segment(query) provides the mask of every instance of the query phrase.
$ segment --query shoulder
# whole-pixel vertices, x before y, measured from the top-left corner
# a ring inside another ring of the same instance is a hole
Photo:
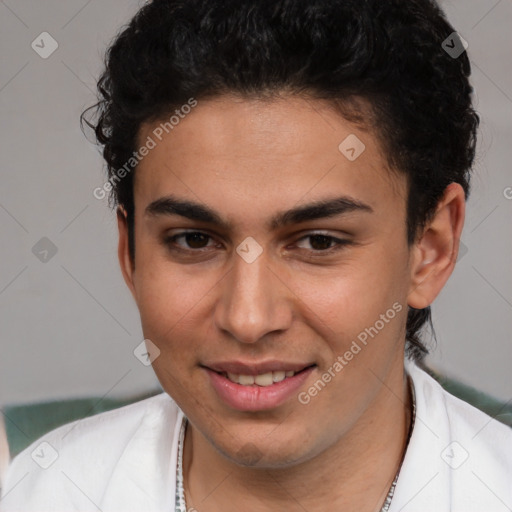
[[[109,411],[71,422],[51,431],[36,441],[14,459],[13,463],[19,459],[23,459],[43,442],[47,443],[60,453],[69,452],[76,450],[83,451],[85,443],[92,449],[97,445],[103,448],[107,443],[111,451],[115,451],[115,447],[121,447],[131,436],[136,429],[144,422],[150,422],[165,414],[178,413],[175,404],[166,393],[161,394]]]
[[[181,412],[176,403],[165,392],[136,403],[70,423],[55,429],[33,443],[13,460],[8,470],[2,499],[0,503],[0,511],[33,510],[64,510],[73,503],[73,510],[87,510],[92,502],[99,506],[116,472],[151,460],[151,466],[160,453],[167,453],[171,450],[174,437],[172,430],[176,426]],[[83,508],[74,505],[83,502]]]
[[[459,512],[505,512],[512,503],[512,429],[471,405],[450,394],[433,378],[415,364],[407,360],[406,370],[413,380],[416,400],[416,420],[403,463],[390,511],[400,510],[404,512],[420,510],[431,510]]]
[[[493,452],[498,450],[507,452],[509,456],[509,463],[512,464],[512,428],[500,422],[479,409],[446,391],[437,381],[422,369],[412,362],[407,362],[406,367],[413,381],[417,398],[428,417],[438,420],[446,419],[452,436],[467,435],[471,433],[474,442],[486,446]]]

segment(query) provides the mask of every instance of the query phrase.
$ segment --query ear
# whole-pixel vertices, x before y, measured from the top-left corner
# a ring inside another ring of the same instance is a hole
[[[424,230],[422,235],[415,243],[412,250],[411,267],[411,278],[408,299],[408,305],[417,309],[423,309],[430,305],[441,291],[454,269],[458,253],[460,238],[464,223],[465,213],[465,193],[461,185],[457,183],[451,183],[445,190],[442,198],[438,204],[435,214]]]
[[[136,293],[134,283],[134,271],[135,273],[134,263],[130,257],[128,237],[128,224],[126,212],[122,206],[118,206],[117,211],[117,219],[119,236],[118,249],[118,257],[123,277],[135,300],[136,298]]]

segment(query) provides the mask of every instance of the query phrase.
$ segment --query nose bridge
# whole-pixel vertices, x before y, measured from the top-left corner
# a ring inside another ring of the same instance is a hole
[[[230,333],[239,341],[245,343],[254,343],[260,339],[269,332],[286,328],[291,315],[286,310],[286,301],[281,295],[284,289],[268,267],[269,263],[265,253],[261,253],[255,259],[244,257],[244,245],[240,244],[237,253],[233,253],[233,265],[223,284],[223,290],[216,309],[216,321],[219,328]]]

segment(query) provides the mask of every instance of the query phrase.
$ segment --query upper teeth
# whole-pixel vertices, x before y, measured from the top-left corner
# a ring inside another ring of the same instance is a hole
[[[292,371],[274,371],[261,374],[255,376],[251,375],[243,375],[235,374],[228,372],[227,375],[228,379],[236,383],[243,385],[251,385],[256,384],[260,386],[269,386],[274,383],[279,382],[283,380],[287,377],[293,376],[296,372]]]

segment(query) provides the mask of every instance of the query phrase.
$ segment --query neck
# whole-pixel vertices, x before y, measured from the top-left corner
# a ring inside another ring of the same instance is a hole
[[[269,469],[242,467],[225,458],[189,422],[185,439],[183,465],[187,510],[193,507],[201,512],[240,510],[241,506],[256,512],[283,509],[293,511],[338,509],[357,510],[361,512],[379,512],[404,457],[411,419],[411,397],[406,377],[402,370],[401,375],[397,375],[394,382],[386,382],[374,400],[351,430],[332,446],[311,460],[292,467]]]

